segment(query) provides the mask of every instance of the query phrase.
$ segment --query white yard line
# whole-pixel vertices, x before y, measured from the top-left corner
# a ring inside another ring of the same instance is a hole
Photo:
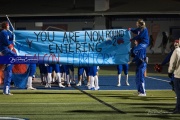
[[[161,81],[166,82],[170,82],[170,81],[157,78],[153,77],[147,77],[149,76],[145,77],[148,78]]]
[[[26,119],[13,117],[0,117],[0,120],[28,120]]]

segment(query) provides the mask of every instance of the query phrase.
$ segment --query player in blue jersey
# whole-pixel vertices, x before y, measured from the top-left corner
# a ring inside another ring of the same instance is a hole
[[[148,47],[149,43],[149,38],[148,31],[146,27],[145,22],[141,19],[139,19],[136,23],[137,28],[129,28],[129,30],[133,33],[137,35],[137,36],[134,37],[130,40],[134,41],[132,40],[138,40],[139,42],[139,44],[134,48],[133,52],[136,53],[134,52],[138,51],[142,49],[146,49]]]
[[[13,36],[12,32],[9,31],[9,26],[8,22],[3,22],[1,25],[2,29],[3,29],[0,33],[0,51],[1,55],[6,56],[16,56],[16,53],[12,51],[9,47],[12,43],[13,45]],[[4,71],[4,81],[3,94],[10,95],[14,95],[10,93],[10,86],[12,74],[12,69],[13,65],[12,64],[8,64],[7,66],[6,64],[6,67]]]
[[[125,83],[128,87],[129,86],[128,77],[128,69],[129,65],[127,64],[120,64],[122,65],[117,65],[118,75],[118,82],[117,86],[121,86],[121,81],[120,83],[121,79],[121,74],[122,70],[123,70],[126,77],[126,79]]]
[[[146,60],[146,49],[142,49],[133,53],[133,49],[137,49],[135,48],[138,47],[138,42],[140,41],[136,40],[135,41],[136,46],[131,50],[131,55],[132,53],[134,58],[133,60],[129,62],[129,64],[133,62],[135,62],[137,67],[136,68],[136,76],[135,81],[136,79],[136,84],[138,92],[138,96],[146,96],[145,87],[145,80],[144,73],[146,69],[147,65]]]

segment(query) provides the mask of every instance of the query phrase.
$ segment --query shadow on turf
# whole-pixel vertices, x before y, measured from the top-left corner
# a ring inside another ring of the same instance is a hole
[[[123,114],[127,114],[126,113],[122,111],[119,109],[118,109],[115,107],[99,99],[91,94],[88,93],[82,90],[75,86],[73,86],[74,88],[78,90],[84,94],[85,94],[90,97],[104,105],[114,110],[119,113]]]

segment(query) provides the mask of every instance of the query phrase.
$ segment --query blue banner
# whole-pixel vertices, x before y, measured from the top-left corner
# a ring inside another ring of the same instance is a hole
[[[77,31],[70,32],[48,31],[26,31],[16,30],[14,31],[16,38],[15,46],[16,50],[17,51],[19,56],[33,56],[37,58],[42,62],[46,63],[50,63],[71,64],[79,66],[86,65],[107,65],[124,64],[128,62],[129,61],[130,43],[131,45],[130,38],[130,33],[128,30],[124,29],[113,29],[111,30],[99,30]]]

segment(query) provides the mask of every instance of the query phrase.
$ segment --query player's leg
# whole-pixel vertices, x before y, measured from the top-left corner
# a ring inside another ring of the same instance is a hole
[[[90,76],[89,78],[90,67],[84,67],[85,72],[84,72],[86,75],[87,81],[87,85],[85,86],[90,86]]]
[[[48,83],[48,81],[47,77],[48,73],[47,66],[44,65],[43,68],[44,66],[43,72],[43,76],[44,84]]]
[[[117,86],[121,86],[121,75],[122,69],[122,65],[117,65],[118,78],[118,82]]]
[[[53,70],[52,73],[52,82],[54,85],[56,77],[57,76],[55,70]]]
[[[12,75],[12,69],[13,65],[11,64],[7,66],[4,71],[4,81],[3,94],[10,95],[14,95],[10,93],[10,86]]]
[[[66,75],[67,85],[69,87],[71,87],[70,80],[69,70],[69,66],[67,65],[64,66],[64,67]]]
[[[176,106],[174,111],[172,112],[175,114],[179,114],[180,112],[180,79],[178,78],[174,78],[174,89],[177,97],[176,102]]]
[[[43,78],[45,82],[45,87],[47,87],[48,83],[48,64],[44,64],[44,72],[43,70],[44,74]]]
[[[44,64],[39,64],[39,69],[40,73],[41,83],[43,86],[44,80],[43,67]]]
[[[170,82],[169,83],[172,87],[173,92],[174,90],[174,74],[173,74]]]
[[[140,80],[139,84],[140,94],[137,96],[146,96],[145,87],[145,80],[144,73],[146,69],[147,64],[144,62],[140,65],[139,71],[138,75],[139,73],[139,82]]]
[[[60,66],[59,64],[54,64],[54,69],[56,73],[57,77],[59,84],[58,82],[59,86],[59,87],[64,88],[66,86],[62,85],[61,79],[61,75]]]
[[[97,66],[94,66],[93,69],[94,74],[93,72],[95,84],[95,90],[99,90],[100,89],[99,84],[98,74],[96,73],[98,73],[98,69]]]
[[[52,76],[53,67],[52,64],[49,64],[47,67],[48,74],[47,77],[48,82],[47,83],[45,87],[47,87],[51,88]]]
[[[139,88],[140,84],[140,77],[141,77],[139,73],[139,66],[137,66],[136,71],[135,77],[135,81],[137,89],[138,95],[140,94],[140,86]]]
[[[94,79],[93,72],[92,68],[93,69],[92,65],[89,69],[90,71],[89,75],[90,77],[90,87],[89,85],[88,89],[95,90]]]
[[[61,82],[62,84],[65,80],[65,76],[64,72],[65,74],[64,65],[60,65],[60,69],[61,77]]]
[[[14,95],[10,93],[10,86],[12,75],[12,70],[13,64],[9,64],[5,66],[7,67],[4,69],[4,81],[3,94],[10,95]],[[2,55],[7,56],[17,56],[17,54],[9,49],[5,50],[3,50],[2,53]]]
[[[67,82],[67,86],[70,87],[71,87],[70,80],[70,75],[66,73]]]
[[[95,90],[94,79],[94,78],[91,74],[90,76],[90,86],[88,88],[92,90]]]
[[[126,79],[125,77],[126,81],[125,79],[125,83],[128,87],[130,85],[128,81],[128,73],[129,65],[127,64],[123,64],[123,69]]]
[[[82,84],[82,77],[84,70],[84,68],[82,67],[78,67],[78,84],[75,86],[81,86]]]
[[[75,84],[75,79],[74,70],[74,66],[72,65],[70,65],[68,66],[71,72],[70,74],[70,78],[73,84]]]
[[[32,83],[33,75],[35,74],[36,70],[36,64],[30,64],[29,67],[30,71],[28,79],[28,83],[27,81],[28,85],[27,83],[27,89],[30,90],[36,90],[36,88],[32,87]]]
[[[90,68],[89,66],[89,70],[90,82],[90,86],[88,88],[92,90],[95,90],[95,78],[97,70],[97,66],[91,66]],[[97,90],[98,88],[98,79],[96,79],[96,80]]]
[[[97,76],[99,76],[99,72],[100,68],[101,67],[97,66],[97,74],[96,72]]]
[[[46,64],[39,64],[39,68],[40,72],[41,82],[43,85],[47,83],[47,66],[44,65]]]

